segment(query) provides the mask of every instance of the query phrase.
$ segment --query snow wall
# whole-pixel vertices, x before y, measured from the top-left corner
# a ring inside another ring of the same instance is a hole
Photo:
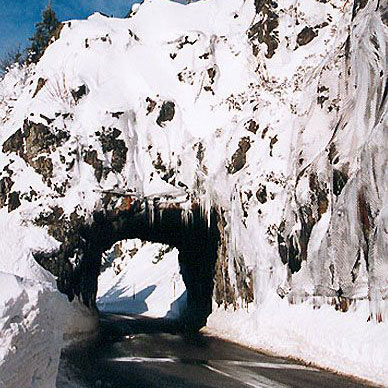
[[[74,275],[80,266],[87,266],[84,230],[94,231],[97,217],[110,217],[146,207],[151,217],[154,206],[159,215],[169,207],[181,210],[183,220],[189,223],[193,209],[200,209],[205,218],[215,211],[220,240],[214,272],[214,309],[237,311],[254,304],[257,311],[270,300],[307,304],[311,309],[327,305],[346,314],[365,306],[367,313],[361,320],[387,321],[388,261],[386,49],[387,43],[386,9],[376,0],[337,1],[207,0],[186,5],[162,0],[145,1],[128,19],[114,19],[95,14],[84,21],[69,21],[63,24],[37,66],[12,69],[1,82],[0,95],[0,221],[0,270],[33,280],[48,275],[34,259],[55,275],[63,290],[71,284],[72,293],[79,296],[82,280]]]

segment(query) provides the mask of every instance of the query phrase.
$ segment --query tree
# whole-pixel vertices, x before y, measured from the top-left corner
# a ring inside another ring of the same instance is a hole
[[[3,74],[7,72],[13,65],[17,64],[21,65],[24,62],[25,58],[25,51],[21,50],[20,46],[16,47],[16,48],[12,49],[3,55],[0,59],[0,74]]]
[[[51,38],[54,34],[57,29],[60,25],[60,23],[56,16],[54,11],[49,3],[42,13],[42,21],[37,23],[36,24],[36,28],[35,35],[30,39],[32,43],[29,52],[29,61],[33,63],[37,63],[43,54],[45,50],[48,46]]]

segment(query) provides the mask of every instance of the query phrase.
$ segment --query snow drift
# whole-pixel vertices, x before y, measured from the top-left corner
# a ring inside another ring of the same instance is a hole
[[[93,248],[102,221],[109,219],[116,225],[118,212],[132,214],[145,207],[160,214],[169,207],[182,209],[182,217],[189,222],[192,210],[199,207],[204,215],[217,211],[220,242],[214,277],[214,306],[219,308],[212,323],[228,324],[221,319],[250,305],[250,317],[255,322],[269,300],[326,309],[357,324],[369,341],[379,344],[378,330],[374,330],[374,321],[387,326],[388,262],[386,52],[387,34],[383,6],[376,0],[337,1],[207,0],[186,5],[162,0],[150,0],[136,8],[129,19],[113,19],[95,13],[88,20],[64,22],[58,41],[52,43],[36,67],[12,70],[1,82],[0,216],[2,228],[11,231],[0,235],[0,270],[34,279],[42,272],[34,259],[57,276],[59,289],[71,298],[80,296],[86,304],[95,300],[99,252]],[[388,378],[388,369],[384,369],[377,381]],[[352,371],[366,377],[362,367]],[[292,310],[283,309],[284,314],[292,318]],[[292,348],[290,354],[301,356]]]

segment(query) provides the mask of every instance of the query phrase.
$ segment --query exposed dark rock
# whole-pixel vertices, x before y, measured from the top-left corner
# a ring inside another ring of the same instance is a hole
[[[228,172],[231,174],[233,174],[239,171],[245,166],[246,162],[246,154],[247,152],[251,147],[250,141],[248,137],[243,137],[240,141],[238,147],[236,151],[233,155],[230,163],[227,168]]]
[[[16,209],[21,205],[20,198],[19,199],[20,192],[12,192],[9,194],[8,201],[8,212],[11,212]]]
[[[188,36],[184,36],[179,39],[179,43],[178,43],[177,47],[179,50],[183,48],[186,44],[193,45],[199,40],[197,39],[190,41]]]
[[[117,118],[115,119],[119,119],[122,114],[123,116],[124,112],[111,112],[112,117]]]
[[[256,193],[256,198],[257,198],[259,202],[263,204],[267,202],[267,193],[266,186],[261,184],[260,185]]]
[[[48,157],[44,156],[40,156],[31,162],[32,167],[33,167],[38,174],[42,175],[44,181],[49,182],[50,178],[54,177],[53,176],[53,165],[52,160]]]
[[[352,16],[352,20],[354,19],[358,12],[366,6],[368,2],[368,0],[354,0],[353,5]]]
[[[379,5],[381,16],[381,18],[383,22],[387,27],[388,25],[388,4],[387,4],[382,1],[380,1],[380,5]]]
[[[208,52],[205,53],[199,56],[200,59],[205,59],[205,60],[209,59],[210,53]]]
[[[38,226],[44,227],[44,226],[48,227],[48,233],[59,241],[63,242],[67,238],[63,235],[65,230],[63,227],[65,226],[63,220],[64,210],[57,206],[51,208],[47,212],[41,213],[39,217],[33,221]]]
[[[77,103],[78,103],[80,99],[84,96],[88,94],[89,91],[88,90],[87,86],[84,84],[79,87],[79,88],[75,90],[71,90],[71,94],[76,104]]]
[[[0,180],[0,208],[4,207],[6,203],[8,195],[9,194],[11,189],[14,184],[14,183],[10,177],[5,177]]]
[[[295,248],[296,254],[294,260],[298,267],[298,271],[300,268],[301,262],[307,260],[308,245],[310,241],[311,233],[313,228],[316,223],[316,221],[313,216],[313,212],[311,208],[307,206],[302,206],[299,210],[299,218],[301,222],[301,227],[299,239],[299,250],[297,245]]]
[[[327,212],[329,204],[328,191],[325,187],[325,184],[320,182],[316,173],[312,172],[309,176],[309,183],[310,203],[302,205],[300,205],[297,215],[301,225],[299,234],[284,235],[284,220],[278,228],[278,250],[283,263],[287,263],[292,273],[299,271],[303,261],[307,260],[308,245],[310,241],[311,234],[314,227],[321,218],[323,214]]]
[[[201,164],[203,161],[205,154],[205,150],[203,144],[200,142],[199,141],[198,145],[196,157],[199,163]]]
[[[104,153],[112,152],[111,168],[113,172],[117,173],[121,173],[125,165],[127,159],[127,155],[128,149],[126,145],[124,140],[117,138],[121,135],[121,131],[116,128],[103,128],[103,130],[98,134],[102,147]]]
[[[31,202],[35,200],[38,196],[38,194],[35,190],[31,189],[30,190],[30,191],[26,193],[21,194],[20,198],[26,201]]]
[[[273,0],[255,0],[255,6],[257,15],[259,16],[259,20],[248,30],[248,37],[252,43],[254,55],[258,55],[258,50],[255,44],[255,39],[260,43],[265,43],[267,46],[267,52],[265,56],[271,59],[279,45],[279,40],[277,28],[279,25],[279,17],[275,10],[278,6],[277,2]]]
[[[335,143],[331,143],[328,152],[328,158],[331,164],[334,164],[338,163],[339,159],[338,158],[338,152]]]
[[[58,130],[55,133],[50,130],[50,128],[40,123],[35,123],[26,119],[23,124],[23,128],[18,130],[3,143],[3,152],[6,153],[15,152],[20,156],[28,163],[33,166],[34,164],[33,159],[41,153],[50,153],[69,139],[69,135],[66,131]]]
[[[58,251],[48,254],[35,251],[34,256],[38,263],[57,277],[57,285],[59,290],[67,295],[71,301],[75,295],[80,296],[82,287],[80,273],[80,264],[82,253],[85,248],[85,243],[81,236],[80,232],[85,222],[84,216],[78,216],[75,211],[69,216],[65,215],[63,209],[57,206],[54,206],[34,220],[35,224],[42,227],[47,227],[48,233],[62,243]],[[70,257],[74,261],[74,266],[69,262]],[[85,304],[94,305],[88,301],[84,300]]]
[[[91,165],[94,169],[94,173],[97,180],[99,182],[101,181],[103,173],[103,163],[99,158],[98,160],[97,151],[95,150],[86,150],[84,156],[84,160],[87,164]]]
[[[317,35],[318,37],[318,33],[314,28],[305,26],[302,30],[298,35],[297,37],[297,41],[296,41],[298,46],[302,46],[307,44],[311,42]]]
[[[261,138],[264,139],[269,129],[268,125],[267,127],[264,128],[261,135]]]
[[[51,119],[46,116],[42,114],[40,114],[40,117],[44,119],[46,121],[48,125],[52,124],[55,120],[56,119]]]
[[[208,69],[207,70],[207,71],[210,81],[211,84],[213,84],[217,73],[216,67],[212,67]]]
[[[366,259],[367,270],[369,270],[369,263],[368,259],[370,247],[370,234],[374,227],[374,218],[373,218],[370,205],[367,200],[365,193],[365,188],[363,188],[359,191],[357,200],[358,208],[358,217],[363,235],[364,239],[363,247],[364,255],[365,261]]]
[[[153,166],[157,171],[159,174],[162,180],[166,181],[167,183],[171,183],[170,181],[172,177],[176,174],[175,173],[174,169],[170,168],[169,168],[164,164],[160,153],[157,153],[157,159],[152,161]]]
[[[129,36],[132,38],[134,38],[135,41],[140,41],[140,38],[130,29],[128,29]]]
[[[156,121],[159,126],[163,127],[164,122],[173,120],[173,119],[175,115],[175,103],[171,101],[165,101],[162,105],[159,115]]]
[[[318,103],[321,107],[322,108],[325,101],[327,101],[329,98],[328,94],[329,90],[329,88],[325,86],[322,85],[317,88],[317,105]]]
[[[272,139],[271,137],[270,146],[270,156],[273,156],[273,148],[274,146],[278,141],[277,135],[275,135]]]
[[[278,235],[278,248],[279,254],[283,263],[288,265],[292,274],[299,271],[301,267],[301,261],[299,257],[299,251],[298,247],[295,242],[295,239],[293,235],[289,236],[286,241],[280,233]]]
[[[106,35],[99,38],[102,42],[109,42],[107,43],[112,44],[112,41],[109,35],[110,34],[106,34]]]
[[[354,264],[351,272],[352,280],[352,281],[354,284],[357,279],[360,271],[361,263],[361,253],[359,249],[358,251],[357,258]]]
[[[209,84],[204,86],[204,90],[212,92],[213,96],[215,94],[213,90],[212,86],[215,82],[215,78],[217,74],[217,70],[216,66],[210,67],[212,68],[207,69],[207,73],[209,80]]]
[[[43,152],[50,152],[53,147],[57,144],[57,140],[55,136],[48,127],[40,123],[36,124],[30,121],[25,121],[23,127],[23,134],[26,145],[26,150],[27,158],[34,157],[39,154]]]
[[[51,159],[47,156],[44,155],[36,157],[41,154],[50,154],[58,147],[64,143],[69,138],[69,134],[67,132],[57,129],[55,133],[50,130],[50,128],[40,123],[35,123],[26,119],[23,125],[23,129],[18,130],[3,143],[3,152],[7,153],[14,152],[18,154],[28,164],[34,168],[36,172],[42,175],[45,181],[48,181],[53,175],[53,165]]]
[[[19,129],[12,135],[3,143],[2,150],[5,153],[9,153],[11,152],[18,153],[18,151],[22,149],[23,145],[24,137],[21,129]]]
[[[259,124],[255,123],[257,122],[253,120],[249,120],[246,124],[246,127],[248,131],[254,133],[252,134],[256,134],[259,129]]]
[[[47,81],[47,79],[41,78],[39,78],[37,84],[36,88],[32,97],[32,98],[36,97],[36,96],[42,88],[43,88]]]
[[[155,101],[148,97],[146,98],[146,102],[148,102],[147,111],[147,115],[148,115],[153,112],[157,104]]]
[[[311,216],[318,222],[320,220],[322,215],[327,211],[329,202],[328,200],[327,191],[319,182],[318,177],[315,173],[311,173],[309,177],[309,182],[311,202],[317,206],[317,212],[314,218],[314,215]]]
[[[218,222],[218,228],[220,232],[220,246],[217,261],[215,266],[214,285],[214,294],[215,300],[219,308],[223,303],[225,310],[229,305],[233,305],[236,310],[237,304],[237,300],[234,287],[232,286],[229,274],[228,263],[228,257],[226,249],[227,245],[225,230],[224,230],[227,224],[222,214],[220,214]]]
[[[342,171],[337,169],[333,169],[333,191],[336,196],[339,196],[341,193],[349,178],[348,177],[346,173]]]
[[[254,298],[253,278],[252,271],[247,270],[244,264],[244,259],[240,257],[238,261],[235,257],[233,262],[234,266],[234,270],[236,277],[236,284],[239,295],[246,304],[253,302]]]

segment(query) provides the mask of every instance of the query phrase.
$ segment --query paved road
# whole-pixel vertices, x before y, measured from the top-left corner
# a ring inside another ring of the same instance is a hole
[[[193,388],[200,388],[220,387],[224,388],[241,387],[260,387],[283,388],[288,387],[313,388],[328,387],[354,388],[367,387],[362,383],[313,368],[307,367],[293,361],[269,356],[205,335],[183,335],[178,333],[174,325],[164,320],[154,320],[136,316],[102,315],[101,320],[101,335],[96,341],[85,346],[67,350],[62,357],[62,363],[71,368],[73,377],[87,387],[124,388],[176,388],[180,387]],[[71,386],[61,383],[56,388],[63,388]]]

